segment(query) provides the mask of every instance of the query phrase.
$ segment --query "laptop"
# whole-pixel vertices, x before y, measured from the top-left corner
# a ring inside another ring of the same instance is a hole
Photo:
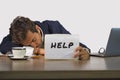
[[[91,54],[91,56],[102,56],[103,57],[112,56],[110,57],[115,56],[120,56],[120,28],[111,28],[111,33],[110,31],[109,38],[107,44],[106,49],[102,48],[100,48],[97,54],[93,54],[95,53]]]

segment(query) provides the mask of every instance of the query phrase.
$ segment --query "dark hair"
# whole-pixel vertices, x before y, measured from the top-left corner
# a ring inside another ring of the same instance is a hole
[[[28,18],[20,16],[17,16],[13,21],[10,26],[10,27],[9,31],[10,29],[9,33],[10,31],[10,35],[12,38],[12,42],[17,43],[15,44],[20,44],[20,42],[24,40],[26,37],[27,32],[30,31],[34,33],[34,32],[38,32],[37,31],[35,28],[35,23]]]

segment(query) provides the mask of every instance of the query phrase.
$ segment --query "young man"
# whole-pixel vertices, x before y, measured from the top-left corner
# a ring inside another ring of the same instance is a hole
[[[58,21],[51,21],[47,20],[42,22],[42,23],[38,21],[33,21],[26,17],[21,16],[17,16],[13,21],[11,24],[9,31],[9,34],[5,37],[3,39],[0,45],[0,52],[4,54],[5,54],[10,51],[11,51],[12,47],[19,46],[30,46],[34,48],[34,54],[44,54],[44,45],[43,47],[44,39],[44,35],[47,34],[72,34],[64,28]],[[86,46],[84,44],[80,43],[80,47],[79,45],[75,50],[74,57],[78,57],[83,60],[89,59],[89,55],[90,49]]]

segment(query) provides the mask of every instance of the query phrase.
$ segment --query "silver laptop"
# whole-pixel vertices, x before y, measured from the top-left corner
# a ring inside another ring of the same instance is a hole
[[[110,56],[120,56],[120,28],[111,28],[111,30],[108,41],[106,49],[102,48],[100,48],[100,51],[99,49],[98,54],[91,54],[91,56],[100,56],[104,57],[105,55],[105,57]]]

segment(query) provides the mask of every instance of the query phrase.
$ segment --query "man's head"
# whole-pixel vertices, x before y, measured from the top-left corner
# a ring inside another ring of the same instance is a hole
[[[41,45],[42,40],[41,37],[41,33],[40,28],[37,24],[36,26],[35,23],[31,20],[28,18],[20,16],[19,16],[15,18],[11,24],[10,30],[10,34],[12,38],[12,42],[17,44],[21,44],[27,46],[37,47]]]

